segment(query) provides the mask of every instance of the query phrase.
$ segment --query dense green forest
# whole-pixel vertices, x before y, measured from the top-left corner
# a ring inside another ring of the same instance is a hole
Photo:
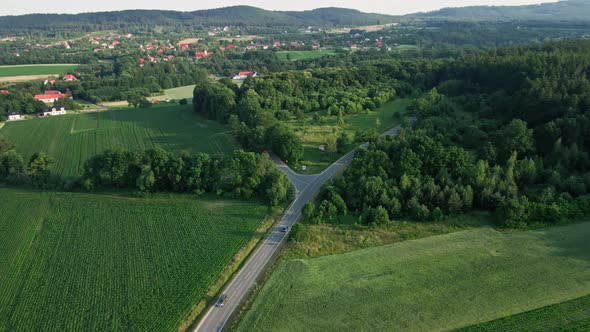
[[[433,80],[428,83],[434,88],[423,97],[416,99],[411,107],[417,119],[412,126],[393,138],[374,138],[370,150],[358,152],[351,166],[341,179],[326,188],[317,201],[306,208],[307,218],[318,220],[336,220],[339,214],[351,212],[361,214],[360,219],[366,223],[376,223],[408,217],[418,220],[441,220],[443,216],[478,209],[495,211],[501,224],[509,226],[524,226],[532,222],[557,222],[574,219],[589,212],[590,174],[590,161],[588,153],[590,148],[590,42],[575,41],[502,49],[439,63],[423,74]]]
[[[117,29],[124,29],[141,30],[158,25],[163,26],[180,26],[198,28],[205,26],[222,26],[226,25],[235,26],[276,27],[306,27],[311,25],[320,26],[367,25],[389,23],[395,20],[393,16],[363,13],[356,10],[337,8],[328,8],[299,12],[290,12],[270,11],[248,6],[235,6],[223,8],[185,12],[157,10],[131,10],[115,12],[89,13],[71,15],[67,14],[35,14],[19,16],[10,16],[0,17],[0,34],[9,34],[42,31],[51,31],[58,32],[72,29],[86,32]]]
[[[409,15],[409,17],[420,19],[429,20],[474,21],[497,21],[501,22],[514,21],[553,21],[557,22],[570,21],[588,22],[590,15],[590,3],[585,0],[567,0],[563,1],[523,6],[477,6],[457,8],[447,8],[432,12]]]

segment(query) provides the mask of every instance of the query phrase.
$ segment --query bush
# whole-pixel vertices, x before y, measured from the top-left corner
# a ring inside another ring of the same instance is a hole
[[[376,208],[369,208],[364,211],[361,217],[361,222],[365,224],[377,225],[381,225],[385,224],[389,222],[389,216],[387,210],[380,206]]]
[[[289,240],[292,241],[296,242],[303,241],[307,238],[307,231],[305,225],[304,225],[300,223],[296,223],[292,228],[291,232],[289,234]]]

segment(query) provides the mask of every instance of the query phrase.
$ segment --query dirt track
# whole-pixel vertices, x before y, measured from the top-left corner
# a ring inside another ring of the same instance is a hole
[[[18,82],[35,80],[39,79],[54,78],[58,77],[58,75],[24,75],[22,76],[12,76],[0,77],[0,83],[11,82]]]

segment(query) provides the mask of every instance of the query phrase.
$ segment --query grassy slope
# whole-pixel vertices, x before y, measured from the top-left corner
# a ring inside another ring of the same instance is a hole
[[[111,148],[138,149],[146,149],[158,146],[170,151],[181,151],[219,153],[228,153],[235,149],[236,145],[230,134],[225,132],[225,128],[214,121],[205,120],[194,113],[190,106],[157,107],[145,110],[128,109],[69,115],[7,123],[0,133],[15,145],[17,150],[27,158],[37,151],[45,152],[57,161],[53,169],[65,176],[80,175],[85,161],[103,150]]]
[[[293,61],[300,60],[306,60],[319,58],[325,56],[331,55],[335,55],[337,52],[326,50],[320,51],[282,51],[276,52],[276,56],[279,60],[284,61],[289,60]]]
[[[294,128],[297,135],[302,139],[304,147],[304,154],[301,163],[308,166],[308,173],[313,173],[320,172],[342,156],[343,154],[322,152],[318,148],[320,145],[325,144],[327,137],[335,135],[333,131],[340,131],[341,129],[337,124],[337,117],[330,117],[324,125],[314,123],[310,114],[303,120],[297,120],[289,122],[289,125]],[[395,113],[402,112],[408,107],[411,100],[407,99],[397,99],[368,114],[361,114],[346,116],[343,130],[353,139],[354,133],[357,129],[375,129],[382,132],[394,127],[399,124],[393,116]],[[382,125],[377,128],[376,123],[377,118]]]
[[[590,295],[576,299],[553,305],[511,316],[461,329],[460,332],[472,332],[495,331],[501,332],[508,331],[533,332],[579,331],[586,331],[590,330]]]
[[[425,331],[454,329],[573,299],[590,293],[590,253],[587,242],[590,231],[590,222],[536,231],[503,234],[489,228],[484,228],[351,252],[346,254],[286,262],[280,265],[262,290],[240,326],[240,330],[294,331],[391,330]]]
[[[160,197],[149,199],[83,194],[38,192],[0,188],[0,300],[0,331],[151,331],[174,330],[182,319],[199,300],[236,253],[251,237],[268,211],[264,206],[248,202],[195,199],[185,196]]]
[[[195,85],[190,85],[184,86],[164,90],[164,94],[161,96],[157,96],[153,99],[162,100],[170,99],[174,100],[187,99],[188,103],[192,103],[193,93]]]
[[[0,66],[0,77],[22,76],[29,75],[45,75],[60,74],[65,73],[79,66],[75,64],[56,64],[54,65],[28,65],[6,66]]]

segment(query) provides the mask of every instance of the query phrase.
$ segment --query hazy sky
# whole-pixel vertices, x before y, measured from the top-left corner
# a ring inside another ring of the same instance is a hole
[[[168,0],[164,1],[160,0],[79,0],[75,1],[67,0],[3,0],[0,9],[0,15],[15,15],[29,13],[73,13],[97,11],[107,11],[127,9],[165,9],[187,11],[236,5],[249,5],[272,10],[304,10],[331,6],[357,9],[362,11],[392,14],[402,14],[439,9],[443,7],[457,7],[473,5],[515,5],[532,4],[544,2],[556,2],[551,0],[407,0],[286,0],[254,0],[246,1],[224,0]]]

